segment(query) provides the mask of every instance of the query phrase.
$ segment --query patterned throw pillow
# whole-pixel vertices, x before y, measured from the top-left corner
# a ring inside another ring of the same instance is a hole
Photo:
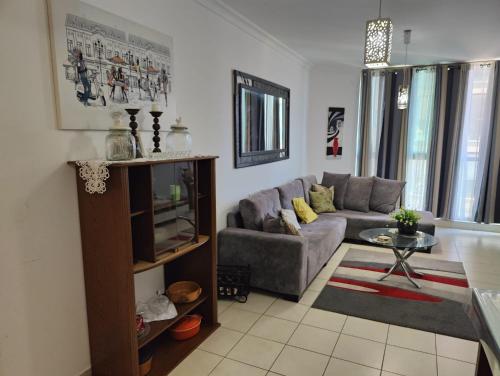
[[[297,217],[294,211],[295,210],[287,209],[282,209],[281,212],[281,216],[287,227],[289,233],[295,235],[301,235],[299,231],[301,228],[300,224],[298,222]]]
[[[330,193],[332,198],[332,203],[334,199],[334,187],[332,186],[329,188],[320,184],[313,184],[311,190],[314,192],[328,192]]]
[[[329,213],[336,212],[336,208],[333,204],[333,196],[331,191],[327,187],[327,189],[319,192],[309,191],[311,206],[313,210],[317,213]]]
[[[306,200],[302,197],[300,198],[296,198],[292,199],[292,203],[294,207],[295,211],[297,215],[303,222],[307,224],[313,222],[319,217],[305,201]]]

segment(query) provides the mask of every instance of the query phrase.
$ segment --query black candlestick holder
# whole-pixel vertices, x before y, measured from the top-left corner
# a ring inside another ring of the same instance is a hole
[[[136,117],[135,116],[140,110],[141,109],[133,108],[128,108],[124,110],[129,114],[130,118],[130,121],[129,126],[131,129],[131,133],[134,138],[136,142],[136,158],[141,158],[143,157],[142,148],[142,144],[140,141],[139,136],[137,132],[138,124],[136,121]]]
[[[162,114],[164,112],[160,111],[151,111],[150,113],[153,117],[153,126],[154,134],[153,138],[154,146],[153,153],[157,153],[161,152],[161,149],[159,148],[160,144],[160,135],[159,131],[160,129],[159,118]]]

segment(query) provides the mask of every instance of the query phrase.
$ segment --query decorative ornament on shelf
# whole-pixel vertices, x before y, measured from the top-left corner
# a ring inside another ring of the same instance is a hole
[[[171,129],[168,134],[166,138],[166,150],[168,155],[172,158],[179,158],[190,157],[192,150],[192,139],[191,135],[186,126],[182,124],[182,118],[180,117],[176,119],[176,124],[170,126]]]
[[[130,128],[122,123],[122,112],[118,110],[114,110],[111,115],[113,119],[113,125],[109,128],[109,133],[106,137],[106,159],[109,161],[117,161],[130,160],[136,158],[136,145],[135,138],[132,136]]]
[[[408,45],[411,40],[411,30],[404,30],[405,58],[404,63],[405,67],[403,72],[404,76],[403,80],[403,84],[399,86],[397,103],[398,109],[403,110],[408,107],[409,95],[409,88],[407,74],[407,69],[406,67],[407,63],[407,59]]]
[[[153,135],[154,149],[151,151],[154,153],[161,153],[160,144],[160,129],[159,118],[162,114],[163,112],[159,110],[160,108],[158,103],[157,102],[153,102],[152,107],[150,113],[153,117],[153,123],[154,137]]]
[[[379,1],[379,15],[377,19],[367,21],[366,26],[365,52],[364,57],[364,64],[369,68],[385,67],[389,66],[391,56],[393,24],[390,18],[381,18],[382,0]]]
[[[136,121],[136,117],[137,113],[141,110],[138,108],[126,108],[125,111],[129,114],[130,120],[129,126],[131,130],[131,133],[135,140],[136,144],[136,158],[143,158],[144,156],[142,141],[140,137],[140,135],[137,130],[138,126],[138,124]]]

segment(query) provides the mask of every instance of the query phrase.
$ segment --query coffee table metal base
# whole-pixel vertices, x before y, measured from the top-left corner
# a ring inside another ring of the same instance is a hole
[[[412,267],[408,264],[407,259],[416,252],[416,249],[409,248],[401,249],[395,248],[391,248],[396,258],[396,261],[386,274],[377,280],[382,281],[391,275],[399,266],[404,273],[408,280],[417,288],[422,288],[419,284],[412,279],[411,273],[415,274],[419,276],[423,276],[423,274],[418,272],[414,271]]]

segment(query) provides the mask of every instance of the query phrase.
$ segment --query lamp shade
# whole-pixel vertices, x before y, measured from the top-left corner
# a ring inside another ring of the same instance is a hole
[[[366,28],[365,53],[364,61],[365,65],[369,68],[385,67],[389,66],[391,56],[392,42],[393,24],[389,18],[379,18],[377,19],[367,21]]]

